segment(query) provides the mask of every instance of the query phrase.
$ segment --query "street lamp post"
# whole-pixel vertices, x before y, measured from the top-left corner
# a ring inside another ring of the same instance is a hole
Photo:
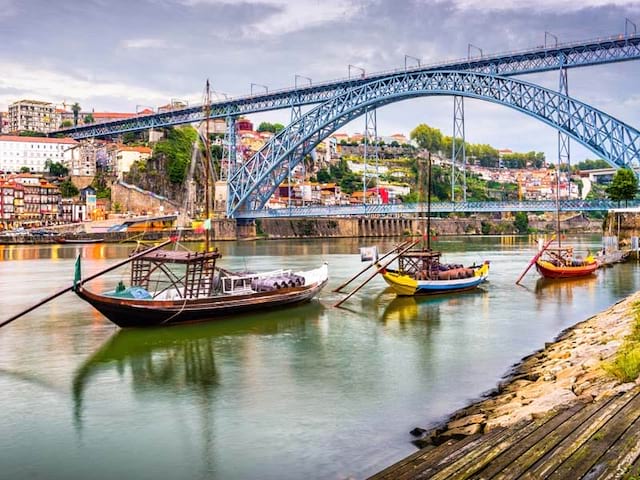
[[[298,86],[298,79],[306,80],[307,81],[309,86],[312,86],[312,79],[308,77],[296,74],[294,78],[294,85],[297,90]]]
[[[407,69],[407,61],[408,59],[413,60],[417,62],[417,67],[420,67],[421,65],[421,61],[419,58],[409,55],[405,54],[404,57],[404,67],[406,71]]]
[[[251,83],[251,95],[253,95],[254,87],[260,87],[264,89],[265,90],[265,94],[269,94],[268,87],[265,85],[255,83]]]
[[[363,68],[350,64],[348,66],[348,78],[351,79],[351,71],[352,69],[359,70],[361,73],[361,78],[364,78],[365,76],[365,71]]]

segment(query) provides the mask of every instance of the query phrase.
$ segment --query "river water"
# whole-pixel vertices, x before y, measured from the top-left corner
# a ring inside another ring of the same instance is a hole
[[[205,478],[238,479],[364,478],[415,451],[408,432],[415,426],[429,427],[495,386],[511,365],[554,339],[561,330],[600,311],[640,288],[640,272],[635,261],[600,271],[594,278],[544,284],[532,269],[521,288],[513,284],[535,250],[527,237],[442,237],[434,245],[445,252],[445,261],[465,264],[486,259],[492,262],[490,281],[478,292],[439,298],[394,298],[380,278],[374,279],[340,309],[331,307],[341,296],[330,291],[363,267],[357,254],[360,239],[220,243],[224,266],[255,270],[288,267],[313,267],[327,260],[331,278],[317,302],[284,310],[258,313],[205,324],[149,330],[120,330],[70,292],[0,330],[0,478],[91,479],[148,479]],[[0,246],[0,321],[72,282],[74,257],[82,252],[85,276],[127,256],[129,245]],[[115,272],[90,283],[98,290],[112,287],[124,274]],[[597,249],[599,236],[570,239],[578,250]],[[389,247],[392,241],[378,242],[381,251]]]

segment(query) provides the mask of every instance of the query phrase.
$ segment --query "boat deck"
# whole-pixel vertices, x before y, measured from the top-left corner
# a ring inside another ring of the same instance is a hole
[[[449,441],[437,447],[426,447],[370,478],[377,480],[442,479],[573,479],[640,478],[640,386],[629,391],[598,402],[578,404],[535,420],[519,424],[509,428],[500,428],[483,435],[479,434],[470,436],[458,441]]]

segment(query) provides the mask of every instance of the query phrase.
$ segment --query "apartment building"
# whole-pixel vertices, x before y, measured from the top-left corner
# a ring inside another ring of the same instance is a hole
[[[32,100],[20,100],[9,105],[8,113],[9,117],[9,132],[30,131],[48,133],[57,129],[60,123],[54,104],[47,102]]]
[[[18,173],[23,167],[27,167],[31,173],[40,173],[45,171],[45,165],[48,159],[55,163],[61,163],[66,164],[71,157],[69,149],[79,143],[75,140],[70,138],[53,138],[37,137],[15,136],[0,136],[0,171],[7,173]]]

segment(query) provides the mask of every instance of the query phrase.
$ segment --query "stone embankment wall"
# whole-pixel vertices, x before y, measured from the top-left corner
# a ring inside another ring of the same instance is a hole
[[[180,207],[175,203],[168,200],[159,198],[150,192],[141,189],[128,187],[119,183],[114,183],[111,187],[111,199],[112,205],[119,203],[123,211],[130,211],[138,213],[145,212],[148,214],[157,215],[162,213],[167,214],[178,211]]]
[[[387,216],[383,217],[307,218],[271,218],[257,220],[257,233],[270,238],[304,238],[375,237],[398,236],[423,232],[426,227],[426,219]],[[431,232],[436,235],[445,235],[518,234],[513,218],[507,218],[477,215],[471,217],[449,218],[431,218]],[[601,222],[590,220],[581,213],[562,219],[561,228],[569,233],[601,232]],[[538,231],[555,231],[556,225],[554,216],[540,217],[532,215],[530,219],[530,227]]]

